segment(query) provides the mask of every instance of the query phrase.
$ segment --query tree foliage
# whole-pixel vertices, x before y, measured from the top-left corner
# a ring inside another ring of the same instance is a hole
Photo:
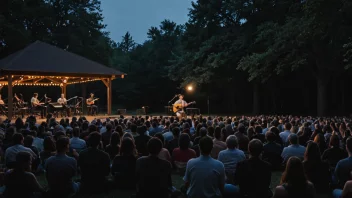
[[[112,41],[106,31],[99,0],[70,1],[66,0],[5,0],[0,3],[0,57],[4,57],[22,48],[35,40],[43,40],[64,49],[118,69],[128,74],[126,78],[114,81],[114,102],[129,108],[145,106],[163,107],[174,94],[182,91],[186,84],[191,83],[197,86],[197,100],[204,101],[207,96],[218,112],[223,111],[241,113],[255,112],[272,113],[285,113],[291,111],[324,115],[330,113],[345,113],[352,109],[352,105],[348,105],[343,101],[352,99],[347,92],[351,83],[349,70],[352,66],[352,2],[348,0],[307,0],[295,1],[273,0],[260,1],[244,0],[202,0],[192,1],[188,16],[189,20],[184,24],[177,24],[169,20],[161,21],[160,25],[146,30],[147,40],[141,44],[136,43],[128,31],[120,41]],[[293,97],[283,97],[292,93]],[[203,103],[201,107],[207,106]]]

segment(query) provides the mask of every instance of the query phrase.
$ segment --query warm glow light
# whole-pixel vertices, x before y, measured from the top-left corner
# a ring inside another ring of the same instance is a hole
[[[62,82],[67,83],[67,80],[66,79]]]
[[[187,90],[190,91],[194,90],[193,89],[193,86],[189,85],[188,87],[187,85]]]

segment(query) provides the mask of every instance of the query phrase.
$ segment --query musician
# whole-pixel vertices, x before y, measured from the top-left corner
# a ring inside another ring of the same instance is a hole
[[[1,96],[1,93],[0,95],[0,105],[5,105],[5,104]]]
[[[185,112],[184,112],[183,108],[188,106],[188,104],[184,99],[183,101],[184,96],[181,94],[179,94],[179,100],[178,100],[173,104],[174,106],[177,105],[181,105],[181,109],[180,110],[176,112],[177,117],[183,117],[185,116]]]
[[[98,109],[97,105],[94,104],[95,100],[94,98],[94,94],[92,92],[90,95],[90,99],[89,97],[86,101],[87,105],[91,107],[92,115],[96,115],[96,114],[98,110]]]
[[[43,105],[43,103],[39,103],[41,102],[37,99],[38,97],[38,93],[34,93],[32,99],[31,97],[31,102],[32,108],[33,108],[37,109],[41,111],[41,118],[44,119],[44,115],[46,115],[46,106]]]
[[[66,111],[68,117],[70,117],[70,109],[67,105],[67,101],[65,97],[64,98],[64,94],[61,94],[61,97],[56,101],[63,106],[63,110]]]

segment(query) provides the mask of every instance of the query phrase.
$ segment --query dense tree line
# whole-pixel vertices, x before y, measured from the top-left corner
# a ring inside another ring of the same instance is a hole
[[[147,31],[148,39],[142,44],[136,44],[128,31],[121,41],[114,42],[104,30],[103,17],[99,0],[82,0],[78,1],[60,0],[5,0],[0,7],[0,58],[5,56],[36,40],[42,40],[125,72],[129,75],[124,79],[115,80],[113,96],[115,104],[130,109],[148,106],[155,111],[160,111],[176,93],[185,92],[187,100],[196,100],[202,112],[206,112],[208,97],[210,102],[210,108],[213,113],[281,113],[331,115],[349,114],[352,109],[350,91],[352,59],[352,2],[347,0],[302,0],[298,1],[276,0],[200,0],[192,2],[188,23],[179,25],[169,20],[162,21],[159,27],[152,27]],[[186,93],[184,86],[191,84],[196,87],[195,93]],[[93,84],[89,87],[97,89],[100,84]]]

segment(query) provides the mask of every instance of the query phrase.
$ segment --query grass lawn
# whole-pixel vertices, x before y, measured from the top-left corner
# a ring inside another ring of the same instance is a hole
[[[108,193],[104,194],[90,195],[92,196],[82,195],[76,195],[72,197],[76,198],[124,198],[130,198],[130,196],[136,193],[133,191],[125,191],[114,189],[116,190],[112,190]],[[180,188],[184,183],[181,175],[177,173],[174,173],[172,176],[173,185],[178,189],[180,189]],[[279,184],[282,172],[273,172],[272,175],[271,188],[274,189]],[[39,182],[42,186],[47,186],[47,184],[44,174],[37,176],[37,178]]]

